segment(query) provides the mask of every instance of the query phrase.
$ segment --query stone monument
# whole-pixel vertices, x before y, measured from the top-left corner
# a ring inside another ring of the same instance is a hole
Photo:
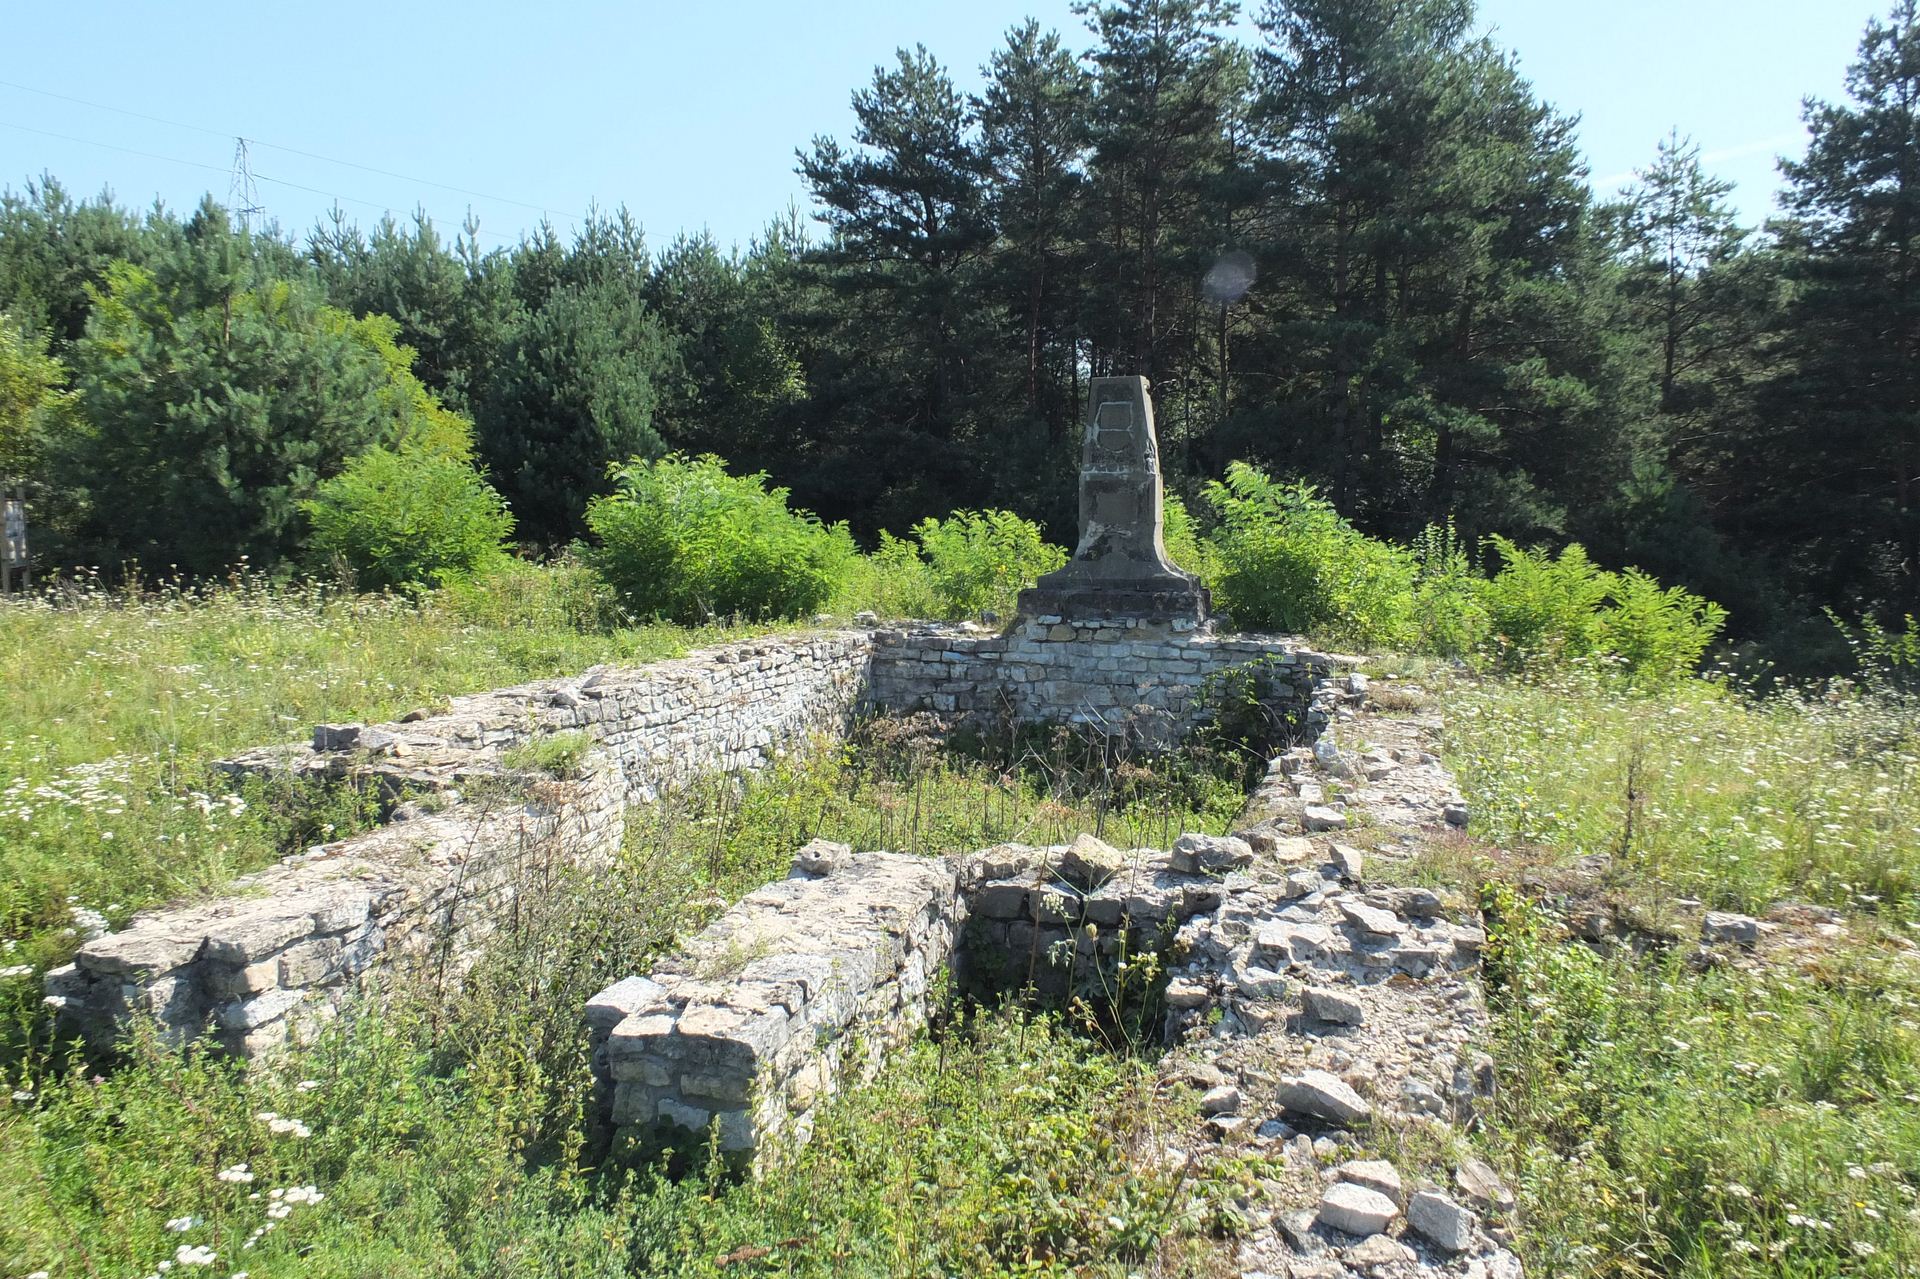
[[[1148,380],[1140,376],[1094,378],[1090,387],[1080,477],[1078,546],[1067,566],[1046,575],[1019,596],[1017,610],[1022,620],[1050,619],[1070,623],[1103,619],[1136,619],[1185,629],[1198,628],[1208,616],[1209,595],[1196,577],[1173,566],[1164,548],[1163,485]]]

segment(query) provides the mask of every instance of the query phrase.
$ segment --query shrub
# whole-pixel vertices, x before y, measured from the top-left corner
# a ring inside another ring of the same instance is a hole
[[[874,553],[853,560],[831,611],[846,615],[869,609],[882,618],[931,618],[941,611],[934,592],[929,568],[915,543],[882,530]]]
[[[1491,643],[1502,662],[1511,667],[1534,662],[1554,662],[1591,656],[1601,651],[1606,635],[1601,609],[1617,586],[1617,578],[1593,564],[1582,545],[1570,543],[1556,558],[1539,549],[1528,550],[1497,534],[1487,539],[1504,562],[1500,571],[1481,588],[1493,632]]]
[[[634,615],[693,623],[720,617],[794,618],[818,609],[839,587],[856,552],[844,525],[826,526],[811,513],[789,509],[786,488],[768,489],[766,475],[731,476],[718,456],[691,458],[676,454],[651,462],[637,459],[612,471],[617,491],[590,502],[586,522],[600,542],[587,556]]]
[[[431,602],[438,610],[459,623],[498,631],[523,630],[563,634],[592,634],[615,630],[627,620],[609,584],[571,551],[543,564],[505,555],[481,574],[451,582],[433,595]]]
[[[1857,626],[1850,626],[1831,608],[1824,612],[1852,653],[1860,680],[1870,689],[1894,693],[1920,691],[1920,629],[1913,614],[1904,615],[1904,631],[1889,630],[1870,615],[1861,617]]]
[[[1033,583],[1042,574],[1063,566],[1068,552],[1047,542],[1038,524],[1004,510],[955,511],[945,520],[927,518],[912,529],[925,555],[935,601],[943,617],[964,618],[989,609],[1010,615],[1018,592]]]
[[[1415,588],[1416,638],[1413,646],[1419,651],[1454,658],[1470,657],[1484,647],[1492,631],[1487,606],[1482,597],[1484,583],[1450,520],[1443,524],[1428,525],[1410,547],[1419,570]]]
[[[1408,552],[1371,538],[1351,526],[1310,484],[1277,482],[1246,462],[1231,463],[1224,482],[1209,482],[1204,495],[1222,521],[1212,540],[1219,601],[1242,627],[1317,634],[1343,643],[1391,645],[1406,642],[1412,635],[1416,564]]]
[[[1726,621],[1726,610],[1677,586],[1663,589],[1655,578],[1631,567],[1616,577],[1612,607],[1602,615],[1603,646],[1621,659],[1630,678],[1639,683],[1666,683],[1692,671]]]
[[[362,589],[418,589],[468,577],[502,558],[502,546],[513,530],[513,519],[498,494],[463,460],[423,448],[389,449],[377,446],[351,461],[343,472],[319,485],[314,497],[300,503],[312,523],[310,552],[348,565]]]
[[[1164,545],[1169,558],[1175,566],[1201,578],[1204,583],[1211,584],[1212,568],[1208,545],[1200,537],[1191,515],[1182,499],[1173,494],[1166,494],[1164,501]]]

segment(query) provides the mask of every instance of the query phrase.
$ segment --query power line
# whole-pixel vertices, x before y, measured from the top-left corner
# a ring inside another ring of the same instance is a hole
[[[258,139],[248,138],[250,144],[303,157],[503,204],[551,215],[557,213],[575,222],[587,221],[586,215],[477,191]],[[0,79],[0,86],[185,130],[220,137],[235,137],[236,133],[207,128]]]
[[[234,166],[225,167],[181,158],[0,120],[0,126],[38,135],[138,156],[149,159],[235,176],[237,171]],[[396,209],[392,203],[353,197],[256,172],[249,169],[246,176],[252,181],[264,182],[326,197],[334,201],[365,206],[392,215]],[[479,231],[480,235],[507,246],[517,243],[515,239],[488,231]],[[260,211],[256,198],[250,201],[254,212]],[[236,166],[242,160],[237,147]],[[248,140],[236,139],[243,145]]]
[[[95,141],[66,134],[0,120],[0,126],[62,140],[112,150],[156,160],[229,174],[230,168],[158,154],[120,145]]]

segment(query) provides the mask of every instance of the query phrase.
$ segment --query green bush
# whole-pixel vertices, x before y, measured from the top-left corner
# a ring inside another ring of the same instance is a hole
[[[513,530],[513,519],[498,494],[465,461],[419,447],[396,451],[378,446],[356,457],[340,474],[320,484],[314,497],[300,503],[312,523],[309,551],[325,560],[338,561],[351,569],[361,589],[418,589],[467,578],[503,558],[502,547]]]
[[[1603,647],[1620,658],[1632,680],[1642,683],[1663,683],[1692,672],[1727,618],[1726,610],[1679,587],[1663,588],[1654,577],[1630,567],[1616,577],[1612,607],[1602,615]]]
[[[691,458],[676,454],[651,462],[637,459],[612,471],[617,491],[590,502],[586,521],[601,544],[587,553],[589,562],[603,575],[633,615],[694,623],[724,617],[791,618],[813,612],[835,594],[857,552],[844,525],[827,526],[811,513],[789,509],[786,488],[768,489],[766,475],[731,476],[718,456]]]
[[[1501,571],[1479,588],[1493,629],[1489,644],[1499,661],[1510,668],[1551,665],[1602,655],[1616,657],[1630,681],[1659,684],[1693,670],[1726,621],[1726,610],[1679,587],[1664,588],[1652,577],[1632,567],[1618,574],[1598,568],[1578,543],[1567,545],[1556,558],[1541,550],[1527,550],[1498,535],[1488,539],[1504,562]]]
[[[1481,588],[1492,628],[1491,646],[1502,663],[1510,667],[1591,657],[1601,651],[1607,637],[1602,608],[1618,586],[1617,577],[1594,564],[1580,544],[1569,544],[1554,558],[1541,549],[1528,550],[1497,534],[1487,540],[1504,562],[1499,572]]]
[[[1920,627],[1912,613],[1904,616],[1904,630],[1889,630],[1870,615],[1861,617],[1857,626],[1851,626],[1835,611],[1827,608],[1825,615],[1838,632],[1853,656],[1859,679],[1868,688],[1887,693],[1909,693],[1920,691]]]
[[[1210,586],[1213,573],[1209,546],[1200,536],[1191,515],[1182,499],[1173,494],[1166,494],[1164,501],[1164,545],[1169,558],[1176,567],[1199,577]]]
[[[878,546],[871,554],[857,557],[850,565],[839,593],[835,596],[830,611],[843,616],[870,610],[880,617],[892,619],[932,618],[941,611],[935,596],[929,569],[916,544],[881,530]]]
[[[1011,614],[1019,590],[1032,585],[1040,575],[1065,565],[1067,551],[1046,541],[1039,526],[1006,510],[954,511],[946,520],[927,518],[912,529],[925,556],[935,602],[943,617],[966,618],[990,609],[1005,615]]]
[[[1414,541],[1411,549],[1419,570],[1415,589],[1416,651],[1452,658],[1468,658],[1483,650],[1492,630],[1483,590],[1485,584],[1450,520],[1443,524],[1429,525]]]
[[[1413,635],[1415,560],[1406,551],[1363,535],[1307,483],[1278,483],[1253,466],[1237,461],[1229,466],[1225,481],[1208,483],[1204,495],[1222,523],[1212,538],[1216,599],[1241,627],[1312,634],[1345,644],[1389,646],[1406,643]]]
[[[509,556],[503,557],[481,574],[451,582],[431,596],[432,605],[456,622],[498,631],[521,630],[560,634],[595,634],[616,630],[628,621],[607,581],[570,551],[544,564]]]

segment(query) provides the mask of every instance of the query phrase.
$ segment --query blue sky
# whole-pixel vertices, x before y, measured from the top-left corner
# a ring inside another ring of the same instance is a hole
[[[590,206],[629,206],[658,245],[681,229],[708,228],[722,244],[744,242],[792,200],[807,208],[792,153],[817,133],[850,134],[849,93],[901,44],[925,43],[969,89],[1006,28],[1030,13],[1086,45],[1068,0],[833,0],[804,6],[752,0],[511,5],[485,0],[459,5],[344,0],[325,6],[168,0],[99,0],[89,5],[18,5],[3,23],[13,55],[0,72],[0,184],[15,188],[47,171],[80,194],[110,186],[122,202],[190,207],[204,190],[226,197],[237,134],[247,136],[261,205],[285,227],[303,234],[334,201],[356,222],[423,206],[447,231],[475,212],[486,248],[510,242],[545,215],[566,229]],[[1597,190],[1616,190],[1674,125],[1700,142],[1712,170],[1738,184],[1734,199],[1749,222],[1766,216],[1776,189],[1775,156],[1803,150],[1802,97],[1838,98],[1866,20],[1888,6],[1863,0],[1483,0],[1479,22],[1519,59],[1541,96],[1582,119],[1580,134]]]

